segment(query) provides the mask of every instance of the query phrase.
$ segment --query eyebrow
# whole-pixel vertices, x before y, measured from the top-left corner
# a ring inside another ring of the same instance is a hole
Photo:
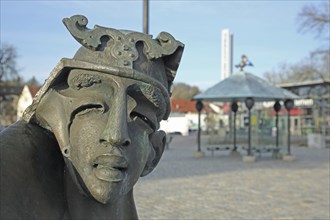
[[[102,81],[100,76],[83,71],[85,70],[80,70],[80,71],[79,75],[74,76],[74,77],[69,79],[68,82],[68,83],[72,88],[76,90],[80,90],[82,88],[86,88],[94,86],[96,84],[100,84]]]

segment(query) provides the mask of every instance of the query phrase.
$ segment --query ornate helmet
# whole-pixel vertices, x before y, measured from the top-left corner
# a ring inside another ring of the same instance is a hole
[[[32,104],[24,113],[23,119],[27,121],[33,121],[36,109],[46,92],[60,81],[66,78],[71,69],[79,69],[92,70],[104,73],[137,80],[150,84],[158,88],[164,96],[166,102],[166,108],[162,118],[166,120],[170,112],[170,92],[172,83],[174,79],[182,56],[184,45],[180,42],[174,39],[169,33],[161,32],[156,39],[152,39],[151,35],[136,32],[120,30],[98,26],[94,26],[94,29],[85,28],[88,22],[87,18],[81,15],[76,15],[62,20],[71,34],[82,46],[77,52],[73,59],[63,58],[52,71],[49,77],[37,94]]]

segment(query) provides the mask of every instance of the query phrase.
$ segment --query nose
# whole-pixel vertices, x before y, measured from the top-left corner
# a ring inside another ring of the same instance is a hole
[[[100,142],[103,143],[109,143],[114,146],[121,146],[125,147],[130,145],[131,143],[131,141],[128,135],[126,122],[125,122],[118,126],[116,126],[114,125],[118,123],[114,123],[109,120],[105,129],[102,133],[101,135]]]
[[[109,111],[109,115],[104,131],[101,133],[100,140],[101,143],[109,143],[114,146],[124,146],[122,147],[128,146],[132,143],[129,137],[127,123],[127,111],[126,96],[122,95],[122,96],[118,95],[115,99]]]

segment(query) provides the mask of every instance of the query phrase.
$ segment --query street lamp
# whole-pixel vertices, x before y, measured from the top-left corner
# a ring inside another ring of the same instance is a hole
[[[198,110],[198,133],[197,138],[198,150],[196,151],[201,152],[200,143],[201,128],[201,124],[200,120],[201,116],[201,110],[203,109],[203,105],[202,101],[198,100],[196,103],[196,107],[195,105],[197,112]]]
[[[149,34],[149,0],[144,0],[143,3],[143,33],[148,34]]]
[[[249,121],[248,130],[248,156],[249,156],[253,155],[251,153],[251,110],[254,104],[254,99],[249,97],[245,99],[245,104],[248,110],[248,123]]]
[[[276,147],[278,150],[279,140],[279,136],[278,121],[278,114],[281,109],[281,105],[279,101],[276,101],[273,107],[276,113],[275,125],[276,129]]]
[[[236,151],[237,150],[236,141],[236,115],[238,108],[237,102],[233,102],[231,105],[231,109],[233,113],[234,111],[234,121],[233,119],[234,123],[233,128],[234,133],[233,137],[234,135],[234,146],[233,151]]]
[[[293,107],[294,105],[294,101],[292,99],[288,99],[286,100],[285,100],[284,104],[286,109],[288,113],[287,112],[288,118],[287,116],[288,132],[288,155],[291,155],[290,142],[290,111]]]

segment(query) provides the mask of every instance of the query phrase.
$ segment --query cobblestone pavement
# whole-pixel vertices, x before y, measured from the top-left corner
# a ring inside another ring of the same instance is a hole
[[[195,158],[191,155],[197,150],[196,137],[186,137],[176,136],[173,140],[170,149],[165,150],[164,154],[157,168],[149,175],[140,179],[135,188],[135,199],[140,219],[269,219],[274,220],[311,219],[330,220],[330,182],[329,149],[322,149],[298,147],[292,147],[292,154],[296,156],[296,161],[285,161],[272,158],[269,153],[258,157],[256,163],[243,163],[241,157],[229,156],[228,152],[215,152],[212,158],[211,153],[202,148],[207,157]]]

